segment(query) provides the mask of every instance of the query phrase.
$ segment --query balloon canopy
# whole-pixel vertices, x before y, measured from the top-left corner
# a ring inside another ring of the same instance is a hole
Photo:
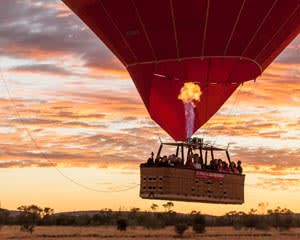
[[[193,82],[201,87],[201,99],[193,102],[192,134],[211,118],[241,83],[258,77],[273,60],[300,32],[300,0],[186,0],[63,0],[94,32],[120,60],[128,70],[151,117],[155,121],[176,140],[184,140],[189,137],[186,130],[188,122],[186,116],[187,110],[178,96],[185,82]]]

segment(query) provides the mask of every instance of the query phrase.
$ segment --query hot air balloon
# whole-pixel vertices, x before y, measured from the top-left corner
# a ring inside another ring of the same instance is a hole
[[[179,0],[63,0],[92,30],[106,45],[126,67],[152,119],[156,122],[171,136],[176,140],[184,141],[212,117],[242,82],[257,79],[274,59],[300,32],[300,0],[191,0],[187,1]],[[182,188],[175,190],[171,189],[165,198],[170,199],[205,201],[209,198],[217,203],[222,197],[226,203],[241,203],[243,199],[243,189],[235,196],[227,197],[222,188],[223,180],[211,177],[213,183],[205,185],[204,190],[195,190],[184,193],[186,186],[196,186],[196,172],[186,177],[189,184],[182,183],[180,179],[174,180],[177,184],[182,184]],[[159,175],[150,173],[151,180],[145,180],[145,188],[151,187],[151,191],[147,189],[146,193],[152,192],[161,197],[159,185],[160,177],[166,176],[167,180],[176,173],[168,174],[163,172]],[[207,188],[215,184],[222,190],[217,195],[209,194]],[[195,148],[202,149],[215,148],[198,144]],[[182,143],[181,147],[194,148],[188,143]],[[190,93],[182,92],[186,89],[195,93],[192,97]],[[243,185],[244,178],[240,175],[240,185]],[[228,187],[235,184],[228,183]],[[232,179],[228,182],[236,182]],[[187,85],[191,83],[198,85]]]

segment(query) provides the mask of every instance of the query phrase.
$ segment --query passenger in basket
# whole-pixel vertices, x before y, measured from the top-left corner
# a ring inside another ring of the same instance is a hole
[[[172,167],[176,166],[175,165],[176,158],[175,154],[171,154],[173,155],[169,155],[168,160],[168,165]]]
[[[183,162],[181,158],[177,157],[176,156],[175,167],[183,167]]]
[[[185,166],[189,168],[193,168],[194,166],[193,167],[192,155],[188,155],[187,158],[187,160]]]
[[[213,171],[217,171],[217,161],[214,159],[213,158],[210,162],[210,164],[209,169]]]
[[[156,156],[155,162],[154,162],[156,166],[159,166],[160,159],[159,155],[157,158]]]
[[[233,173],[238,174],[239,174],[239,172],[237,168],[235,163],[233,162],[231,162],[231,168]]]
[[[193,167],[196,169],[202,169],[202,164],[201,166],[200,158],[198,154],[194,154],[193,157],[194,162],[193,163]]]
[[[240,174],[244,173],[243,172],[243,169],[241,165],[241,161],[239,160],[237,163],[237,168]]]
[[[164,157],[163,155],[162,162],[162,166],[164,167],[168,167],[168,159],[166,155]]]
[[[222,160],[220,159],[218,159],[217,165],[217,169],[220,173],[221,172],[223,171]]]
[[[154,154],[152,151],[151,156],[147,161],[147,165],[152,166],[150,165],[154,165],[154,160],[153,156],[154,158]]]
[[[229,168],[227,163],[224,161],[222,161],[222,172],[226,173],[230,173],[231,172],[230,168]]]

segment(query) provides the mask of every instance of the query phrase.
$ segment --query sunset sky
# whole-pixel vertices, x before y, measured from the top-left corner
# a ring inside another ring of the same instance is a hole
[[[161,206],[165,201],[141,200],[138,195],[139,164],[147,159],[151,151],[156,151],[159,145],[159,136],[164,140],[170,140],[167,134],[150,118],[127,72],[118,60],[104,45],[61,1],[55,0],[40,1],[34,0],[10,0],[2,2],[0,10],[0,138],[0,187],[1,191],[0,200],[3,208],[14,209],[21,205],[34,203],[43,207],[50,206],[57,211],[85,210],[111,208],[115,210],[137,207],[148,211],[153,201]],[[246,83],[237,90],[213,118],[195,134],[224,147],[230,142],[230,151],[234,160],[242,160],[246,174],[245,195],[245,204],[238,206],[175,202],[175,211],[186,212],[196,210],[206,213],[219,215],[232,210],[240,210],[247,211],[261,202],[267,202],[270,209],[279,206],[289,208],[293,211],[300,212],[300,156],[300,36],[298,36],[267,69],[257,80]],[[117,192],[127,188],[133,188],[123,192]]]

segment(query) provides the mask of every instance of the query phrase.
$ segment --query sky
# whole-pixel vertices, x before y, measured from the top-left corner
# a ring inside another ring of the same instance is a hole
[[[149,210],[152,203],[156,203],[161,206],[165,201],[143,200],[139,198],[139,164],[145,161],[152,151],[156,151],[159,145],[159,137],[164,140],[170,140],[167,134],[150,118],[126,70],[119,61],[105,46],[61,1],[55,0],[40,1],[36,0],[11,0],[2,2],[0,12],[0,171],[1,207],[15,209],[21,205],[34,203],[43,207],[50,206],[57,212],[62,211],[85,210],[110,208],[114,210],[122,209],[127,210],[133,207]],[[299,157],[300,135],[300,37],[299,35],[265,71],[256,81],[247,82],[238,89],[211,120],[202,127],[196,134],[219,146],[229,145],[233,160],[242,160],[246,175],[245,192],[245,204],[239,206],[227,205],[222,207],[212,204],[175,202],[175,211],[188,212],[195,210],[205,213],[220,215],[232,210],[248,211],[262,202],[267,203],[269,208],[286,207],[295,212],[300,212],[300,206],[297,201],[300,197],[300,164]]]

